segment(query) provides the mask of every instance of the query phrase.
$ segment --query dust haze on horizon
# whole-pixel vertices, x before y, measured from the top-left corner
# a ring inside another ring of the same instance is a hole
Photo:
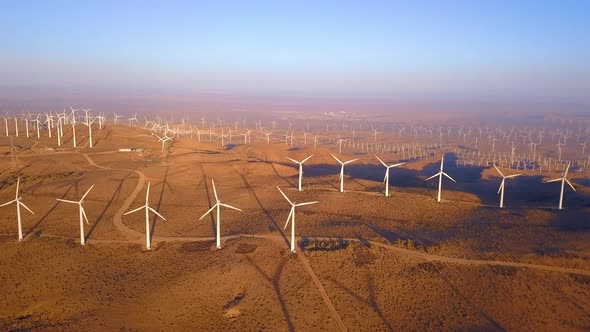
[[[394,4],[386,1],[356,2],[304,2],[290,3],[258,2],[247,4],[232,1],[164,4],[129,1],[123,4],[115,2],[83,3],[62,1],[49,3],[14,3],[5,5],[0,16],[0,37],[3,47],[0,57],[0,111],[42,111],[72,104],[99,107],[106,111],[174,109],[187,111],[202,110],[310,111],[357,110],[368,112],[400,112],[483,113],[495,110],[502,112],[563,112],[588,113],[590,101],[590,43],[585,35],[590,28],[585,16],[590,6],[587,2],[545,3],[526,1],[515,3],[506,1],[470,3],[421,1],[410,4]]]

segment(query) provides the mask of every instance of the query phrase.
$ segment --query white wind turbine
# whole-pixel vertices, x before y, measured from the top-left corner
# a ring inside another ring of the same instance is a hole
[[[271,143],[270,142],[270,136],[273,132],[274,131],[267,132],[269,131],[265,131],[264,134],[266,137],[267,144]]]
[[[302,177],[303,173],[302,164],[313,156],[313,154],[309,156],[301,161],[297,161],[291,158],[287,157],[286,158],[293,162],[297,164],[299,164],[299,176],[298,187],[298,191],[302,191]]]
[[[92,148],[93,148],[92,134],[92,125],[96,120],[96,118],[91,117],[90,119],[87,115],[86,121],[87,127],[88,125],[89,135],[89,147]]]
[[[286,200],[287,200],[291,206],[290,212],[288,218],[284,227],[285,230],[289,223],[290,220],[291,222],[291,239],[290,244],[292,253],[295,253],[295,208],[301,206],[309,205],[318,203],[318,201],[299,203],[298,204],[294,203],[285,195],[281,189],[277,186],[277,188],[281,193]]]
[[[70,106],[72,113],[72,123],[73,141],[73,146],[74,148],[77,147],[76,134],[75,127],[76,121],[75,110]]]
[[[339,178],[340,182],[340,192],[344,192],[343,179],[344,181],[344,167],[345,165],[353,162],[358,160],[358,158],[353,159],[345,162],[340,161],[337,157],[332,154],[331,155],[332,157],[341,164],[341,169]]]
[[[439,177],[439,181],[438,192],[437,202],[441,202],[441,195],[442,183],[442,179],[443,175],[445,176],[451,180],[456,183],[456,181],[451,177],[443,171],[444,157],[444,153],[442,156],[440,168],[440,172],[426,179],[425,181],[427,181],[433,178],[438,176]]]
[[[145,204],[144,205],[133,210],[127,212],[122,215],[126,215],[145,209],[146,229],[146,247],[149,251],[151,248],[150,230],[149,217],[149,211],[151,211],[157,215],[157,216],[166,221],[166,219],[154,209],[149,206],[149,198],[150,182],[148,182],[148,186],[147,187]]]
[[[21,202],[22,198],[19,195],[20,176],[17,180],[16,192],[15,199],[4,204],[0,205],[0,207],[6,206],[13,203],[16,203],[17,209],[17,213],[18,235],[18,241],[22,241],[23,239],[22,225],[21,218],[21,214],[20,207],[22,206],[31,213],[34,214],[34,212],[29,209],[25,204]]]
[[[136,115],[137,117],[137,113],[135,113],[133,117],[129,118],[128,117],[129,125],[129,126],[133,126],[134,122],[137,123],[139,123],[139,120],[138,122]]]
[[[165,146],[166,141],[171,140],[171,138],[167,136],[167,132],[163,137],[158,136],[153,133],[151,134],[155,136],[162,142],[162,152],[164,152]]]
[[[546,181],[546,183],[553,182],[561,181],[561,189],[560,196],[559,205],[558,209],[560,210],[563,209],[563,200],[565,184],[567,182],[570,187],[575,191],[577,191],[576,190],[571,183],[567,178],[568,171],[570,166],[571,162],[568,162],[568,164],[565,170],[563,177],[556,179]]]
[[[86,196],[87,196],[89,192],[93,189],[94,185],[92,185],[82,197],[79,201],[74,201],[61,199],[57,199],[57,200],[62,202],[74,204],[78,204],[79,208],[80,230],[81,245],[85,245],[85,236],[84,232],[83,221],[86,220],[86,223],[89,224],[85,211],[82,205]]]
[[[503,208],[504,204],[503,205],[504,198],[505,180],[508,179],[517,177],[523,175],[521,174],[515,174],[507,176],[505,176],[494,164],[494,167],[503,178],[500,186],[498,192],[501,196],[500,197],[500,203],[499,207],[502,208]]]
[[[8,117],[3,117],[5,124],[5,136],[9,137],[7,136],[9,136],[8,121]]]
[[[113,123],[115,126],[118,122],[118,119],[124,116],[117,115],[117,114],[113,112],[114,117],[113,118]]]
[[[212,183],[216,204],[211,207],[208,211],[199,218],[199,220],[203,219],[204,217],[215,209],[216,209],[216,245],[218,249],[221,249],[220,230],[220,225],[221,221],[220,216],[220,208],[221,206],[225,207],[239,211],[243,211],[241,209],[234,207],[230,205],[226,204],[220,202],[217,194],[216,189],[214,182],[212,178]]]
[[[385,184],[385,196],[387,197],[389,196],[388,192],[389,184],[389,177],[390,169],[393,168],[400,166],[405,164],[405,162],[389,165],[388,165],[375,155],[376,158],[380,161],[382,165],[386,167],[386,171],[385,176],[383,181]]]

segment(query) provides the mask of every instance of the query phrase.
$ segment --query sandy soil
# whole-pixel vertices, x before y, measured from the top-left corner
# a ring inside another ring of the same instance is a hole
[[[371,154],[338,154],[326,146],[271,144],[260,141],[223,147],[218,143],[181,138],[161,153],[161,144],[144,129],[110,125],[97,133],[93,150],[82,137],[79,148],[59,147],[48,139],[17,139],[16,168],[11,167],[10,149],[0,149],[0,202],[13,199],[16,179],[21,177],[21,196],[36,215],[23,212],[24,243],[16,242],[16,212],[13,206],[0,209],[0,325],[2,329],[185,330],[356,330],[590,330],[590,240],[590,229],[586,221],[590,215],[590,186],[578,186],[578,193],[566,193],[566,211],[555,210],[558,187],[543,184],[536,175],[509,181],[504,199],[508,208],[499,210],[496,192],[500,180],[491,168],[458,167],[451,161],[445,170],[459,183],[444,182],[443,203],[435,202],[436,187],[423,180],[437,171],[440,155],[414,161],[391,171],[390,197],[384,197],[383,168]],[[289,253],[290,228],[283,231],[290,207],[275,187],[280,186],[294,202],[319,201],[317,205],[297,208],[298,254]],[[221,210],[222,251],[214,249],[215,223],[213,216],[199,218],[215,203],[210,179],[214,179],[220,200],[244,211]],[[167,218],[165,222],[150,215],[153,250],[145,251],[145,217],[141,211],[124,217],[122,213],[143,205],[148,181],[150,185],[150,206]],[[80,246],[77,206],[56,202],[56,198],[76,200],[93,184],[94,188],[83,203],[90,222],[84,227],[88,245]],[[345,168],[345,193],[339,193],[338,167],[330,153],[346,159],[361,158]],[[304,166],[303,192],[296,191],[298,169],[286,157],[299,160],[315,154]],[[143,147],[143,153],[121,153],[119,147]],[[0,147],[7,147],[8,139],[0,136]],[[582,173],[572,180],[586,183]]]

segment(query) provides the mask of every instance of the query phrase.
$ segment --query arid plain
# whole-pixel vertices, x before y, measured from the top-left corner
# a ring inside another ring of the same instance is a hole
[[[492,166],[466,166],[457,161],[460,140],[432,147],[425,158],[409,158],[403,166],[391,169],[390,197],[383,196],[383,168],[372,152],[344,148],[341,154],[333,141],[323,141],[315,148],[298,137],[296,145],[281,143],[278,131],[269,145],[259,131],[246,145],[240,135],[224,146],[214,139],[180,136],[162,152],[162,145],[142,124],[135,127],[108,124],[102,129],[94,128],[94,148],[90,148],[84,131],[75,150],[67,140],[59,149],[52,138],[0,137],[0,202],[12,200],[19,176],[22,200],[36,215],[23,211],[24,242],[17,242],[16,209],[11,206],[0,209],[0,329],[5,330],[36,329],[79,330],[347,330],[368,331],[391,330],[590,330],[590,184],[587,171],[568,175],[578,192],[566,191],[565,210],[557,210],[558,184],[544,184],[550,174],[520,171],[524,176],[506,183],[506,209],[497,208],[497,191],[501,179]],[[244,211],[221,210],[222,250],[215,247],[215,215],[199,219],[215,202],[210,179],[214,179],[220,200]],[[316,201],[320,203],[297,208],[297,254],[290,253],[290,226],[283,230],[290,206],[277,189],[277,185],[295,202]],[[144,213],[122,214],[143,205],[148,181],[150,185],[150,205],[168,220],[164,221],[150,214],[153,248],[146,251]],[[84,204],[90,225],[85,225],[86,246],[80,244],[77,206],[57,202],[56,198],[76,200],[94,184]],[[437,172],[442,154],[446,157],[445,171],[458,182],[444,181],[443,202],[436,202],[436,185],[423,180]],[[345,166],[344,193],[339,192],[339,166],[330,154],[358,161]],[[298,167],[285,157],[299,160],[314,154],[304,165],[303,192],[297,191]],[[404,138],[392,134],[390,144],[404,144]],[[380,156],[388,161],[404,159],[387,153]],[[127,147],[141,148],[143,152],[118,152]],[[369,128],[357,135],[371,138]]]

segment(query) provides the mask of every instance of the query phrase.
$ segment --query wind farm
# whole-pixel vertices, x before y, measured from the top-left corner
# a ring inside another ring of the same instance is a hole
[[[586,62],[589,56],[577,27],[589,27],[582,8],[564,5],[459,4],[329,3],[204,3],[162,4],[104,3],[72,4],[66,9],[39,3],[34,8],[20,3],[5,5],[6,19],[0,22],[7,32],[26,21],[30,26],[7,36],[0,59],[0,212],[0,330],[137,331],[581,331],[590,330],[590,107]]]

